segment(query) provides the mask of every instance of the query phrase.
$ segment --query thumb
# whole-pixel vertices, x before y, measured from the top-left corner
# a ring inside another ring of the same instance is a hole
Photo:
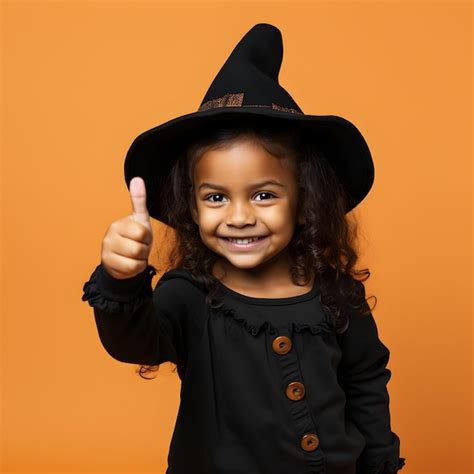
[[[146,191],[145,184],[144,180],[140,177],[134,177],[130,182],[130,194],[132,205],[132,218],[136,221],[141,223],[150,228],[151,226],[150,221],[150,217],[146,205]]]

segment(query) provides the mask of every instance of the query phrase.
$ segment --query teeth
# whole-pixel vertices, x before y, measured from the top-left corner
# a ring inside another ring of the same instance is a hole
[[[233,239],[229,238],[228,240],[229,240],[234,243],[241,244],[247,244],[254,241],[258,240],[258,237],[251,239]]]

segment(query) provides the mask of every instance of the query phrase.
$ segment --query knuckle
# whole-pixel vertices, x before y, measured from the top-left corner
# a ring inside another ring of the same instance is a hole
[[[109,230],[116,231],[119,226],[119,222],[120,221],[116,220],[112,222],[109,227]]]
[[[142,224],[138,224],[140,225],[137,228],[137,236],[139,240],[143,240],[146,238],[147,234],[147,230]]]
[[[138,223],[138,225],[135,232],[136,240],[141,242],[141,243],[145,242],[149,242],[149,232],[147,228],[141,224]]]
[[[137,260],[131,264],[131,272],[129,273],[138,274],[141,270],[141,262]]]
[[[123,270],[123,272],[127,274],[131,274],[135,272],[135,266],[133,262],[125,261],[122,266]]]
[[[136,258],[140,257],[142,246],[143,245],[138,242],[133,242],[131,245],[131,254]]]
[[[102,249],[105,254],[105,251],[111,247],[110,236],[107,234],[103,239],[102,245]]]

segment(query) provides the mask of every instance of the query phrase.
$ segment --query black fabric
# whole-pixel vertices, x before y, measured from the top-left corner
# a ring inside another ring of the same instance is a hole
[[[204,290],[186,269],[178,268],[165,273],[152,291],[151,282],[155,270],[150,266],[141,274],[129,280],[115,280],[98,265],[85,285],[83,297],[93,308],[99,336],[106,351],[117,360],[133,364],[156,365],[168,361],[176,363],[181,381],[181,401],[169,452],[167,474],[352,474],[395,474],[405,463],[405,458],[399,458],[400,440],[391,430],[387,385],[392,373],[387,367],[390,352],[379,338],[374,318],[354,312],[349,314],[349,328],[337,338],[332,321],[320,305],[318,284],[307,294],[286,298],[255,298],[240,294],[220,284],[220,291],[225,304],[219,311],[206,306]],[[293,347],[286,355],[273,351],[272,341],[281,334],[290,338]],[[305,395],[299,400],[291,400],[286,394],[286,387],[293,381],[304,383]],[[317,434],[320,444],[315,451],[304,451],[300,444],[301,437],[308,433]]]

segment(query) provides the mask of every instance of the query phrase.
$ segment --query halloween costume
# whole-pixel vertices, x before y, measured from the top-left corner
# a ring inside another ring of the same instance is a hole
[[[185,268],[179,268],[166,272],[152,291],[151,279],[155,272],[152,268],[128,280],[115,280],[99,265],[85,285],[83,299],[93,306],[97,329],[103,346],[112,357],[125,363],[157,365],[168,360],[176,364],[181,383],[180,407],[169,451],[167,474],[395,474],[405,463],[405,458],[399,458],[400,440],[390,427],[389,396],[386,386],[392,373],[386,366],[391,353],[379,338],[374,318],[354,312],[350,316],[348,329],[340,335],[336,334],[333,320],[323,311],[319,300],[320,290],[318,282],[307,294],[284,298],[255,298],[240,294],[220,283],[224,305],[220,310],[208,309],[205,300],[206,292]]]
[[[151,266],[133,278],[118,280],[107,274],[103,266],[98,265],[84,286],[82,299],[93,307],[99,337],[106,351],[114,358],[125,363],[155,365],[168,361],[176,363],[181,381],[180,407],[169,451],[167,474],[395,474],[406,462],[399,456],[400,440],[391,430],[387,385],[392,373],[387,367],[390,352],[380,339],[374,317],[350,310],[347,330],[338,334],[332,316],[321,306],[319,278],[307,294],[281,298],[256,298],[241,294],[219,283],[219,293],[224,305],[215,310],[206,304],[206,290],[183,266],[166,272],[153,290],[151,280],[157,271]],[[177,149],[176,138],[185,130],[199,129],[201,121],[221,120],[234,114],[263,114],[285,120],[298,120],[308,133],[325,135],[326,153],[352,198],[350,206],[355,206],[368,192],[373,182],[373,165],[365,141],[353,125],[341,118],[306,116],[277,81],[282,49],[280,32],[272,25],[258,24],[244,36],[212,84],[198,112],[174,120],[141,135],[135,140],[127,155],[125,169],[127,185],[133,176],[142,176],[146,181],[148,208],[151,216],[161,220],[163,216],[156,192],[165,180]],[[361,292],[366,293],[363,284],[359,282]]]

